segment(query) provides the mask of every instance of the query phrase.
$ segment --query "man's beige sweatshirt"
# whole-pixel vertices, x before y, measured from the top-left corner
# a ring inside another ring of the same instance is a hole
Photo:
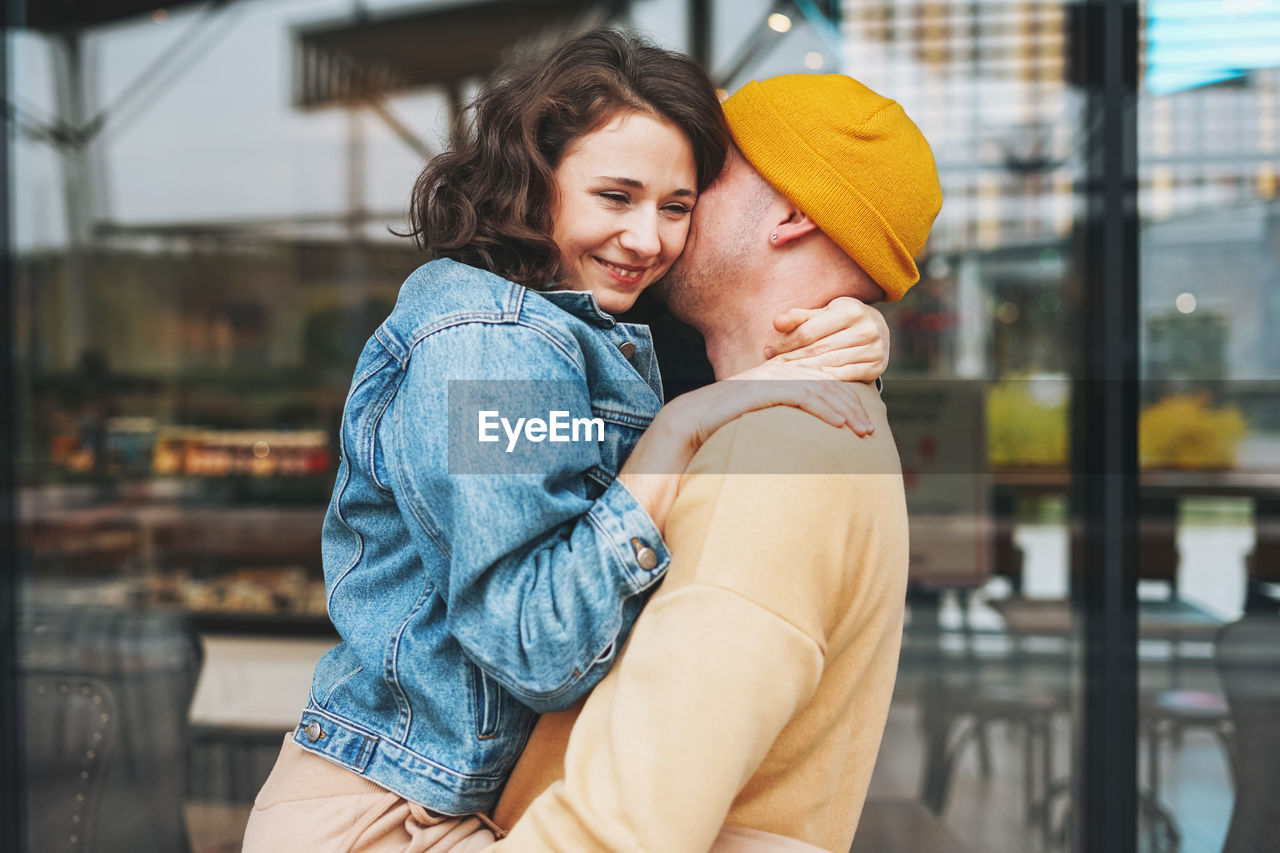
[[[850,849],[881,739],[895,679],[902,630],[908,554],[907,518],[898,457],[878,394],[860,385],[860,395],[877,428],[868,439],[829,425],[795,408],[777,407],[747,414],[716,432],[698,452],[686,473],[665,534],[674,557],[666,579],[645,609],[615,668],[578,708],[541,719],[493,817],[513,832],[495,848],[504,851],[708,851],[723,826],[779,835],[834,852]]]

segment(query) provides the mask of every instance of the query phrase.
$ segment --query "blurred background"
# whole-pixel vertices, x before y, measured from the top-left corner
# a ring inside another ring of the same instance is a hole
[[[1091,4],[1045,0],[448,0],[220,0],[152,6],[130,0],[9,4],[5,36],[12,454],[16,501],[16,657],[20,726],[1,735],[19,748],[22,831],[31,850],[235,851],[253,798],[304,702],[313,664],[336,638],[326,618],[318,533],[336,468],[336,431],[354,360],[421,256],[388,229],[404,227],[409,189],[425,158],[447,147],[451,119],[512,47],[602,22],[633,28],[697,57],[726,91],[771,74],[845,72],[901,102],[933,145],[946,198],[911,294],[884,309],[894,335],[885,395],[908,481],[912,518],[912,590],[897,689],[855,851],[1080,851],[1081,792],[1105,781],[1081,755],[1081,731],[1101,724],[1081,701],[1098,655],[1136,656],[1136,683],[1116,685],[1137,722],[1106,780],[1135,792],[1138,848],[1153,851],[1280,850],[1274,767],[1279,766],[1280,414],[1280,151],[1280,0],[1146,0],[1122,36],[1138,72],[1122,111],[1135,140],[1124,197],[1137,208],[1137,279],[1119,283],[1135,304],[1138,362],[1117,366],[1138,413],[1137,547],[1119,577],[1137,595],[1134,648],[1085,647],[1079,589],[1104,568],[1084,564],[1070,496],[1080,477],[1124,476],[1084,466],[1075,411],[1095,257],[1084,232],[1096,188],[1090,159],[1113,152],[1091,105],[1091,55],[1103,49]]]

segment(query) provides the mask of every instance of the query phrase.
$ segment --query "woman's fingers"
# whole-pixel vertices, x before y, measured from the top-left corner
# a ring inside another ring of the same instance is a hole
[[[842,349],[803,359],[786,362],[790,364],[820,369],[829,377],[845,382],[872,382],[883,373],[883,361],[877,360],[874,352],[867,350],[846,350]]]
[[[794,380],[783,386],[783,393],[778,401],[783,403],[801,408],[835,426],[849,425],[858,435],[864,436],[874,432],[874,425],[856,393],[851,387],[825,377],[821,379]]]
[[[878,311],[851,297],[838,297],[819,310],[792,309],[775,318],[774,327],[783,335],[766,350],[766,358],[778,353],[788,358],[801,358],[816,355],[836,348],[862,345],[888,334],[887,327]]]
[[[733,396],[721,399],[723,405],[714,416],[707,415],[706,423],[713,431],[722,423],[747,411],[772,405],[789,405],[801,408],[835,426],[849,425],[859,436],[874,433],[874,426],[853,385],[834,380],[829,371],[815,367],[774,360],[731,377],[730,381],[709,386]],[[741,380],[770,380],[766,382],[750,381],[744,387]]]
[[[844,381],[870,381],[883,374],[888,365],[889,349],[889,333],[887,323],[879,311],[850,297],[838,297],[821,310],[791,309],[773,321],[779,330],[788,329],[779,341],[764,351],[767,358],[827,369],[829,375]]]
[[[835,390],[836,401],[844,415],[845,422],[860,436],[864,436],[874,432],[874,426],[869,416],[857,395],[852,389],[842,383],[827,380]]]
[[[855,417],[848,422],[858,436],[866,436],[874,433],[875,429],[874,423],[862,402],[855,394],[850,394],[850,404]]]
[[[814,309],[792,308],[777,316],[773,322],[775,330],[784,335],[791,332],[812,317],[820,314],[823,309]]]
[[[797,407],[818,417],[834,427],[844,427],[847,422],[847,413],[840,406],[816,394],[802,399],[791,399],[782,401],[782,404]]]
[[[844,382],[872,383],[883,373],[876,365],[860,363],[823,368],[832,378]]]
[[[786,351],[778,350],[777,357],[787,361],[794,361],[843,350],[858,351],[868,348],[883,348],[874,331],[874,325],[868,320],[852,327],[840,328],[814,341]],[[863,355],[862,360],[874,360]]]
[[[882,342],[877,339],[860,345],[841,347],[809,355],[787,354],[778,356],[778,360],[797,365],[816,368],[839,367],[848,364],[860,364],[877,365],[884,359],[886,352]]]
[[[820,311],[810,311],[803,309],[792,309],[775,319],[774,326],[783,334],[765,349],[766,358],[796,352],[810,346],[823,339],[848,327],[855,320],[835,318],[825,315]]]

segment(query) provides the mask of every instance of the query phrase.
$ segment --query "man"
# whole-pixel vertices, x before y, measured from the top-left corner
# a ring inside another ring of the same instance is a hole
[[[543,717],[494,815],[500,826],[515,826],[498,850],[632,851],[847,850],[852,842],[890,702],[900,644],[907,565],[907,519],[897,454],[878,395],[866,385],[860,394],[878,429],[868,439],[834,428],[792,407],[749,413],[717,431],[702,447],[683,478],[665,533],[674,560],[662,586],[646,607],[616,667],[577,710]],[[769,319],[788,304],[817,308],[837,296],[897,300],[919,279],[913,256],[922,249],[942,199],[928,143],[898,105],[846,77],[798,75],[749,84],[723,104],[736,144],[721,177],[697,202],[690,240],[662,291],[671,312],[701,332],[716,376],[726,377],[760,362],[774,331]]]

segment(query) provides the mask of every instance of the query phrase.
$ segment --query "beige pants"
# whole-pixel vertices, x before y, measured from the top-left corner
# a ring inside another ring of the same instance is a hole
[[[270,775],[256,799],[245,834],[242,853],[466,853],[478,853],[492,845],[503,832],[485,816],[455,817],[440,815],[383,788],[361,776],[306,751],[293,742],[290,731]],[[723,827],[709,853],[824,853],[821,849],[795,839],[745,828]]]
[[[257,797],[247,826],[242,853],[398,853],[476,853],[495,843],[494,826],[481,816],[452,817],[437,814],[294,744],[291,731],[285,738],[283,748],[269,777]]]

